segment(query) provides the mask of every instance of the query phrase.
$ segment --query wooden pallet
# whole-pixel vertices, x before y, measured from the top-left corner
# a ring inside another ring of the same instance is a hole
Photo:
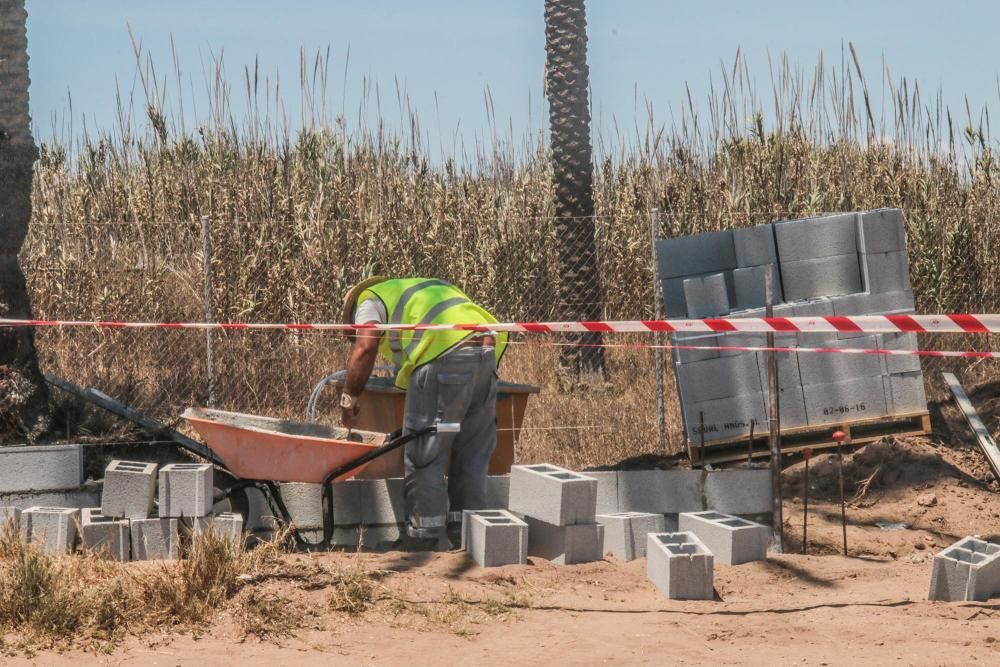
[[[784,455],[798,453],[805,449],[820,450],[837,447],[831,435],[836,431],[843,431],[846,435],[845,445],[857,446],[876,441],[889,436],[901,437],[927,434],[931,432],[930,416],[927,411],[897,415],[892,415],[856,421],[783,429],[781,436],[781,451]],[[755,459],[769,457],[768,436],[765,423],[762,433],[755,432],[752,444],[749,437],[700,443],[689,443],[696,464],[738,462],[747,460],[748,455]]]

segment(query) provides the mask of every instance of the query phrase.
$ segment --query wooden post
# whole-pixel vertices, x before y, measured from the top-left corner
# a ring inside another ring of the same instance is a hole
[[[656,347],[654,351],[657,399],[657,413],[658,417],[657,426],[658,440],[665,453],[669,452],[666,435],[665,416],[664,356],[664,336],[662,332],[657,332],[654,337]],[[656,244],[659,228],[659,210],[653,207],[650,211],[650,234],[653,276],[654,318],[658,320],[663,318],[663,297],[660,280]]]
[[[776,353],[772,350],[767,351],[767,365],[769,424],[769,440],[772,492],[772,550],[783,553],[783,517],[781,483],[780,418],[778,395],[780,389],[778,378]],[[766,315],[769,318],[773,317],[774,286],[772,282],[773,270],[765,271]],[[774,333],[768,333],[766,337],[766,347],[774,348]]]

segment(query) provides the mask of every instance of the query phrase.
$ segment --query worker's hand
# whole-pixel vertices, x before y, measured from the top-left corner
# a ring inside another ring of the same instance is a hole
[[[343,426],[349,429],[353,429],[355,427],[358,420],[360,405],[356,404],[350,408],[341,407],[341,419]]]

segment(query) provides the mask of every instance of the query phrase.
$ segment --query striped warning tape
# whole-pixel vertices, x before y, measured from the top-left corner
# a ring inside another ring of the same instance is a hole
[[[949,315],[875,315],[853,316],[748,318],[543,322],[511,322],[488,324],[365,324],[319,323],[145,322],[71,320],[0,319],[0,327],[94,327],[108,329],[183,329],[329,331],[364,330],[490,331],[518,333],[647,333],[651,332],[686,333],[878,333],[958,333],[977,334],[1000,333],[1000,314],[953,314]]]

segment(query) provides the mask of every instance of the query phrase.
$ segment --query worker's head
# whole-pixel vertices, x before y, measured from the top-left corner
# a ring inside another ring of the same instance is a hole
[[[353,324],[355,311],[359,297],[363,291],[374,285],[389,280],[384,276],[372,276],[360,282],[349,289],[345,295],[342,309],[341,318],[343,324]],[[349,329],[344,331],[344,335],[350,340],[355,339],[355,334],[354,330]]]

